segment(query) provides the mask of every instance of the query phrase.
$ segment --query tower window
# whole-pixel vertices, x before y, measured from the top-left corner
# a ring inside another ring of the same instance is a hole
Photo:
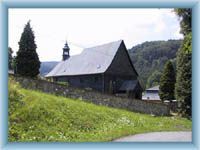
[[[68,55],[69,53],[68,52],[64,52],[64,55]]]

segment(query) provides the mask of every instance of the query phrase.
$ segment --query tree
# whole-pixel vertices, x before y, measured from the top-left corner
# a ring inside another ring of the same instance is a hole
[[[175,99],[174,92],[176,79],[175,76],[175,72],[172,64],[171,61],[170,61],[166,62],[166,63],[160,79],[159,94],[160,97],[162,101],[167,100],[173,100]]]
[[[129,50],[129,54],[134,65],[134,66],[138,73],[145,86],[148,87],[150,86],[148,82],[148,80],[152,74],[156,71],[162,72],[165,64],[168,60],[175,60],[173,61],[175,64],[176,53],[180,47],[182,42],[182,40],[170,40],[166,41],[157,41],[145,42],[141,44],[137,45],[130,49]]]
[[[178,15],[181,20],[180,22],[181,32],[184,36],[184,40],[180,48],[177,53],[177,59],[176,63],[177,69],[176,67],[177,73],[176,79],[177,81],[175,87],[175,92],[176,98],[178,102],[178,112],[183,116],[187,117],[191,117],[192,113],[192,107],[191,103],[192,99],[192,67],[192,40],[192,33],[191,22],[192,14],[191,9],[182,9],[178,8],[180,9],[175,9],[176,14]]]
[[[21,38],[19,42],[19,51],[17,52],[16,61],[16,73],[23,76],[34,77],[36,77],[39,73],[40,63],[37,52],[36,51],[37,46],[36,46],[35,42],[35,38],[34,33],[30,25],[30,21],[27,21],[29,22],[25,25],[24,30],[21,36]]]
[[[12,48],[8,47],[8,66],[9,70],[10,70],[14,69],[12,67],[13,58],[12,55],[13,51]]]
[[[148,79],[147,82],[147,87],[149,88],[153,86],[159,85],[161,74],[161,72],[160,72],[156,70],[157,71],[154,71]]]
[[[181,32],[184,36],[185,35],[191,32],[191,28],[192,24],[191,26],[192,14],[192,9],[190,8],[184,9],[186,8],[182,9],[184,8],[178,8],[173,10],[175,11],[175,12],[179,17],[181,21],[180,22],[181,29],[180,34]]]
[[[14,56],[13,59],[12,63],[12,67],[14,71],[14,75],[15,74],[17,73],[16,60],[16,56]]]
[[[191,48],[192,50],[191,44],[192,46],[191,39],[192,35],[191,33],[186,36],[185,37],[182,46],[177,53],[177,75],[176,79],[177,81],[175,87],[175,92],[176,98],[178,102],[178,111],[182,116],[189,117],[191,116],[192,104],[191,106],[192,94],[192,67],[191,69],[192,63],[192,53]]]

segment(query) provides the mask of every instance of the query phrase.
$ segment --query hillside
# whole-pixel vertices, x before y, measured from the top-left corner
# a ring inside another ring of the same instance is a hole
[[[175,67],[175,63],[176,53],[179,48],[181,44],[182,40],[169,40],[167,41],[157,41],[145,42],[141,44],[137,45],[132,48],[128,50],[132,61],[140,77],[144,84],[147,88],[155,85],[159,84],[160,77],[163,67],[167,60],[172,60],[172,61]]]
[[[155,117],[148,115],[130,112],[123,110],[99,106],[78,100],[73,100],[68,98],[60,97],[36,91],[27,90],[20,87],[13,79],[9,79],[9,142],[19,141],[17,142],[38,141],[42,142],[53,141],[77,142],[80,141],[110,141],[116,138],[127,135],[155,131],[172,131],[191,130],[191,121],[184,118],[176,117]]]
[[[48,62],[41,62],[40,68],[39,72],[40,70],[40,75],[43,76],[44,76],[50,72],[58,63],[57,61],[50,61]]]

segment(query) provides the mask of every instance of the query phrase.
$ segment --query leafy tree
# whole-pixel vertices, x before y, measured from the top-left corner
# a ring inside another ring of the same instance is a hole
[[[162,101],[167,100],[173,100],[175,99],[174,94],[175,96],[174,92],[176,79],[175,76],[175,72],[172,64],[171,61],[168,61],[165,65],[163,72],[161,76],[160,80],[159,95]]]
[[[192,14],[192,9],[190,8],[184,9],[186,8],[178,8],[173,10],[175,11],[175,12],[179,17],[181,21],[180,22],[181,30],[180,32],[184,35],[185,35],[191,32],[191,28],[192,24],[191,26]]]
[[[176,79],[177,81],[175,87],[175,92],[176,98],[178,102],[178,112],[183,116],[189,117],[191,116],[192,104],[191,106],[192,94],[192,67],[192,49],[191,45],[192,45],[191,39],[192,35],[191,33],[186,36],[185,37],[182,46],[177,53],[177,75]]]
[[[16,61],[16,70],[17,74],[24,76],[32,77],[36,77],[39,73],[40,63],[37,52],[36,51],[37,46],[36,46],[35,42],[35,38],[34,33],[30,25],[30,21],[27,21],[29,22],[25,25],[24,30],[21,36],[21,38],[19,42],[19,51],[17,52]]]
[[[13,59],[12,55],[13,51],[12,48],[8,47],[8,64],[9,70],[12,70],[13,69],[12,66]]]

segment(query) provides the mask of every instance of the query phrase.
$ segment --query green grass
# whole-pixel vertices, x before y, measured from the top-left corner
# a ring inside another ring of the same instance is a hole
[[[12,80],[9,80],[9,142],[19,141],[21,142],[34,141],[38,141],[42,142],[51,141],[70,142],[99,141],[110,141],[117,138],[133,134],[156,131],[176,131],[191,130],[191,121],[184,118],[176,117],[154,117],[149,115],[131,112],[123,110],[106,107],[83,102],[79,100],[74,100],[62,97],[60,97],[36,91],[26,90],[22,88]]]

